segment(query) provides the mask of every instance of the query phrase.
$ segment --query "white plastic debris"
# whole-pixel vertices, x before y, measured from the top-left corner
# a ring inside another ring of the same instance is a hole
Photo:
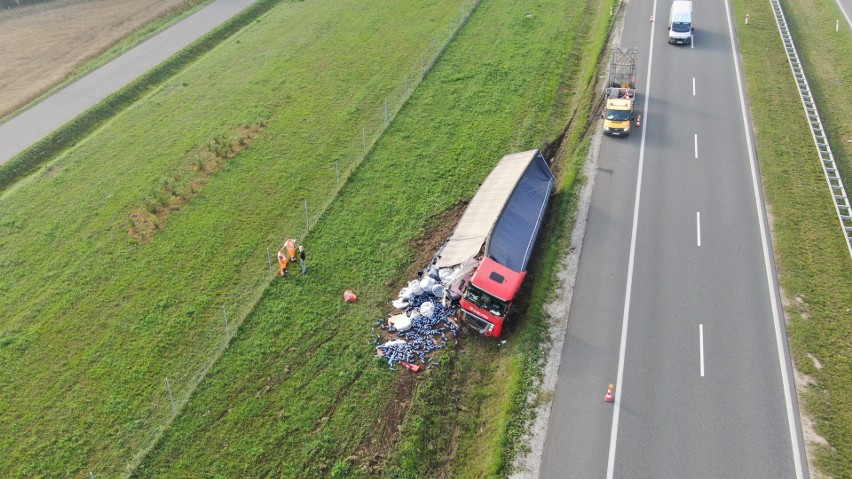
[[[428,276],[433,277],[431,278],[439,279],[439,269],[435,264],[431,265],[429,269]]]
[[[396,309],[406,309],[410,303],[406,298],[401,297],[391,302],[392,306]]]
[[[441,268],[439,271],[439,277],[441,281],[445,280],[447,277],[451,276],[454,272],[452,268],[446,267],[448,268]]]
[[[438,298],[442,298],[445,292],[445,287],[441,284],[439,283],[434,285],[431,289],[431,292],[434,296]]]
[[[418,280],[413,280],[409,282],[408,287],[413,294],[415,296],[419,296],[423,294],[423,289],[421,288]]]
[[[422,303],[419,310],[420,314],[428,318],[432,318],[435,308],[434,304],[429,301]]]
[[[399,298],[402,300],[409,301],[413,298],[414,294],[409,287],[405,287],[403,288],[402,288],[399,294]]]
[[[411,318],[405,313],[401,313],[393,316],[388,319],[388,325],[394,327],[397,331],[402,332],[408,331],[411,327]]]
[[[376,347],[376,357],[380,357],[385,355],[384,353],[386,348],[390,348],[401,345],[406,343],[406,341],[402,339],[396,339],[388,341],[383,344]]]
[[[432,287],[436,284],[436,280],[429,276],[427,276],[420,280],[419,284],[420,288],[424,291],[431,291]]]

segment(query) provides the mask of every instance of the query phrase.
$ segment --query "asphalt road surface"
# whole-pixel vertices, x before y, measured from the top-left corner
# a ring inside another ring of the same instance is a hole
[[[849,16],[852,15],[852,0],[836,0],[841,14],[843,18],[837,20],[841,25],[844,19],[848,27],[852,30],[852,18]]]
[[[668,46],[666,24],[671,0],[634,0],[628,3],[621,47],[639,47],[637,112],[643,116],[643,126],[626,139],[603,137],[585,237],[540,470],[542,478],[721,478],[802,478],[808,475],[773,263],[767,237],[765,216],[748,123],[744,108],[725,2],[693,2],[696,32],[693,46]],[[603,401],[609,383],[617,385],[614,405]]]
[[[0,126],[0,166],[52,132],[182,49],[257,1],[255,0],[217,0],[190,16],[56,93]]]

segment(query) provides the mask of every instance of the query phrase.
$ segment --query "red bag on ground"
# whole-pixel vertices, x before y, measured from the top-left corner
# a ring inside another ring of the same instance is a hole
[[[356,302],[358,298],[356,294],[350,290],[346,290],[343,295],[345,301],[348,302]]]

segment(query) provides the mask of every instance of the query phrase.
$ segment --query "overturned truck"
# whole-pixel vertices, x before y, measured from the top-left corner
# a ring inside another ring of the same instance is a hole
[[[451,236],[436,255],[435,265],[440,269],[452,268],[459,273],[448,292],[452,300],[460,302],[465,321],[485,336],[500,337],[506,316],[525,277],[530,258],[554,187],[554,177],[539,149],[504,156],[484,181],[471,201]]]

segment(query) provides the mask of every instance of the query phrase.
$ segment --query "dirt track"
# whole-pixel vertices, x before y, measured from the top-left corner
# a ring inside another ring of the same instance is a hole
[[[67,78],[76,68],[103,52],[123,38],[146,24],[169,13],[185,9],[202,2],[202,0],[56,0],[32,6],[0,11],[0,45],[5,46],[0,51],[0,118],[6,116]]]

